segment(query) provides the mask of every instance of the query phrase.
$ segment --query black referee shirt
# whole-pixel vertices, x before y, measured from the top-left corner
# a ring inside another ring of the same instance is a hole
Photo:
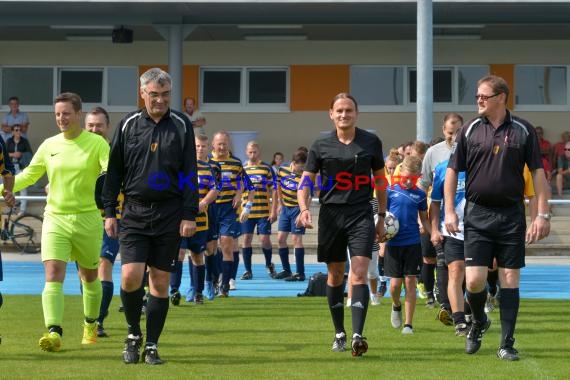
[[[457,135],[448,166],[458,172],[467,171],[466,194],[466,200],[488,207],[507,207],[524,200],[524,185],[523,170],[526,163],[531,171],[542,168],[539,144],[534,128],[529,122],[512,115],[507,109],[507,115],[503,124],[496,129],[492,126],[486,118],[480,117],[469,122],[462,127]]]
[[[355,139],[348,145],[341,143],[337,137],[336,130],[316,140],[311,147],[306,165],[305,170],[312,173],[320,173],[317,185],[320,190],[319,200],[321,204],[355,204],[369,202],[372,193],[371,176],[373,171],[383,169],[384,163],[381,140],[374,134],[356,127]],[[367,175],[369,179],[366,184],[360,183],[357,190],[354,182],[355,176],[359,176],[362,180]],[[300,183],[299,186],[308,186],[308,183]]]
[[[183,219],[194,221],[198,210],[198,189],[196,155],[193,129],[190,121],[183,113],[170,109],[158,123],[153,122],[145,108],[128,114],[117,126],[111,146],[107,175],[102,196],[107,217],[114,217],[118,193],[122,186],[126,201],[131,198],[144,203],[160,202],[183,197]]]

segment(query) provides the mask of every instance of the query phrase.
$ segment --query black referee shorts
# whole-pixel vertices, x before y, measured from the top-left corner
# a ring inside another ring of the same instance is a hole
[[[327,263],[334,262],[342,262],[347,261],[347,246],[350,251],[350,256],[363,256],[371,258],[373,244],[375,237],[375,228],[373,215],[371,205],[367,202],[366,204],[358,205],[329,205],[325,204],[320,207],[318,226],[318,261]]]
[[[526,222],[523,203],[507,207],[486,207],[468,201],[465,207],[464,225],[465,229],[465,266],[486,266],[492,269],[493,263],[493,258],[497,258],[498,267],[513,269],[519,269],[525,266],[525,244]]]
[[[173,272],[178,256],[178,251],[181,239],[180,232],[180,225],[182,218],[182,199],[172,199],[167,201],[154,203],[145,203],[127,199],[124,205],[119,233],[121,260],[121,264],[132,263],[145,263],[149,266],[165,271]]]

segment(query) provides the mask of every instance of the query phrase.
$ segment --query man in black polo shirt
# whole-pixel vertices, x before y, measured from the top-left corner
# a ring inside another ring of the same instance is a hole
[[[300,209],[298,224],[312,229],[312,222],[309,209],[311,188],[317,183],[317,173],[321,172],[318,182],[320,204],[318,238],[318,261],[327,263],[328,272],[327,289],[327,298],[335,329],[335,338],[333,342],[332,350],[338,352],[346,351],[346,334],[344,326],[344,274],[347,257],[347,246],[350,250],[352,294],[351,308],[353,333],[351,346],[352,356],[360,356],[367,351],[368,344],[362,335],[369,301],[369,293],[367,273],[375,237],[384,235],[384,221],[386,206],[386,193],[384,181],[384,164],[381,141],[376,135],[355,127],[358,113],[356,100],[350,94],[340,93],[333,100],[328,114],[335,125],[335,130],[314,142],[309,152],[307,163],[298,187],[298,201]],[[379,202],[379,222],[375,225],[370,201],[373,185]],[[376,178],[371,179],[372,173]]]
[[[180,112],[170,109],[171,78],[169,74],[158,68],[151,68],[140,76],[140,94],[145,104],[144,108],[126,115],[117,127],[112,143],[107,175],[104,186],[103,199],[105,210],[105,230],[111,239],[119,236],[122,269],[121,280],[121,298],[128,327],[128,333],[123,354],[124,363],[137,363],[143,339],[140,323],[144,292],[142,285],[145,268],[148,267],[150,294],[147,301],[146,342],[141,360],[148,364],[163,364],[157,352],[158,340],[165,322],[169,305],[169,277],[175,267],[181,237],[191,237],[196,229],[195,217],[198,212],[197,172],[194,133],[189,119]],[[124,202],[120,229],[118,233],[116,215],[117,197],[122,187]]]
[[[525,267],[525,241],[531,243],[546,237],[550,230],[550,217],[548,205],[549,191],[541,161],[540,150],[535,130],[531,124],[511,114],[506,107],[510,89],[504,79],[496,76],[486,76],[478,81],[477,101],[479,117],[465,124],[458,133],[446,173],[444,195],[446,199],[454,199],[457,187],[458,171],[467,171],[465,217],[464,215],[467,300],[472,307],[473,323],[467,336],[465,349],[468,354],[473,354],[479,350],[482,336],[491,324],[484,311],[487,293],[485,288],[488,270],[496,257],[498,263],[501,288],[500,318],[502,331],[498,357],[504,360],[519,360],[518,352],[514,348],[514,334],[519,305],[520,268]],[[538,203],[538,217],[534,219],[525,234],[526,224],[524,206],[524,185],[523,170],[526,163],[531,171]],[[452,235],[458,231],[458,221],[452,201],[445,204],[445,226]]]

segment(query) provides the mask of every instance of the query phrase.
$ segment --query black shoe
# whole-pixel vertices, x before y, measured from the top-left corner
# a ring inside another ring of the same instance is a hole
[[[199,294],[197,293],[194,297],[194,303],[197,305],[203,305],[204,303],[203,294]]]
[[[108,335],[105,330],[102,324],[98,324],[97,327],[97,336],[101,338],[104,337],[108,337]]]
[[[146,346],[141,356],[141,362],[143,362],[150,365],[158,365],[163,364],[163,360],[160,359],[157,349],[157,345],[154,345],[150,346]]]
[[[465,350],[467,354],[474,354],[480,349],[481,345],[481,341],[483,334],[487,331],[491,324],[491,320],[487,319],[483,324],[473,323],[467,335],[466,339],[466,343]]]
[[[180,304],[181,296],[180,292],[177,290],[173,292],[172,291],[170,298],[172,305],[177,306]]]
[[[351,352],[353,357],[362,356],[362,354],[366,353],[368,349],[368,345],[366,341],[366,338],[356,334],[354,335],[353,335],[351,347],[352,348]]]
[[[500,347],[497,353],[497,357],[503,360],[511,361],[515,361],[519,360],[518,351],[512,347]]]
[[[129,334],[125,340],[125,346],[123,352],[123,360],[125,364],[134,364],[138,363],[139,359],[139,353],[142,343],[142,336],[136,336]]]
[[[266,268],[270,277],[273,278],[277,275],[276,274],[275,267],[273,263],[272,263],[268,266],[266,266]]]
[[[120,305],[118,309],[119,312],[124,312],[124,306],[122,305]]]
[[[277,279],[285,279],[291,277],[292,273],[290,271],[286,271],[284,270],[276,274],[274,278]]]
[[[220,286],[219,296],[218,294],[218,296],[222,298],[227,298],[229,295],[229,284],[224,284]]]
[[[305,275],[302,275],[298,273],[295,273],[290,276],[291,277],[285,278],[285,281],[293,282],[298,281],[305,281]]]
[[[246,271],[246,273],[245,271],[241,277],[241,280],[251,280],[253,277],[251,272],[250,271]]]

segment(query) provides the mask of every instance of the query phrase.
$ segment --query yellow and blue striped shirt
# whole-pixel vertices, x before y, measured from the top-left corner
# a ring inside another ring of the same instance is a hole
[[[255,189],[255,193],[249,218],[257,218],[268,217],[270,213],[270,198],[275,185],[276,177],[272,168],[268,163],[260,162],[259,164],[250,166],[246,165],[244,169],[252,185],[252,188]],[[242,207],[244,207],[248,197],[249,191],[245,190],[242,197]]]
[[[282,201],[283,205],[290,207],[298,206],[297,193],[298,188],[301,180],[301,173],[295,173],[288,167],[283,166],[279,168],[278,175],[279,186],[280,194]]]

